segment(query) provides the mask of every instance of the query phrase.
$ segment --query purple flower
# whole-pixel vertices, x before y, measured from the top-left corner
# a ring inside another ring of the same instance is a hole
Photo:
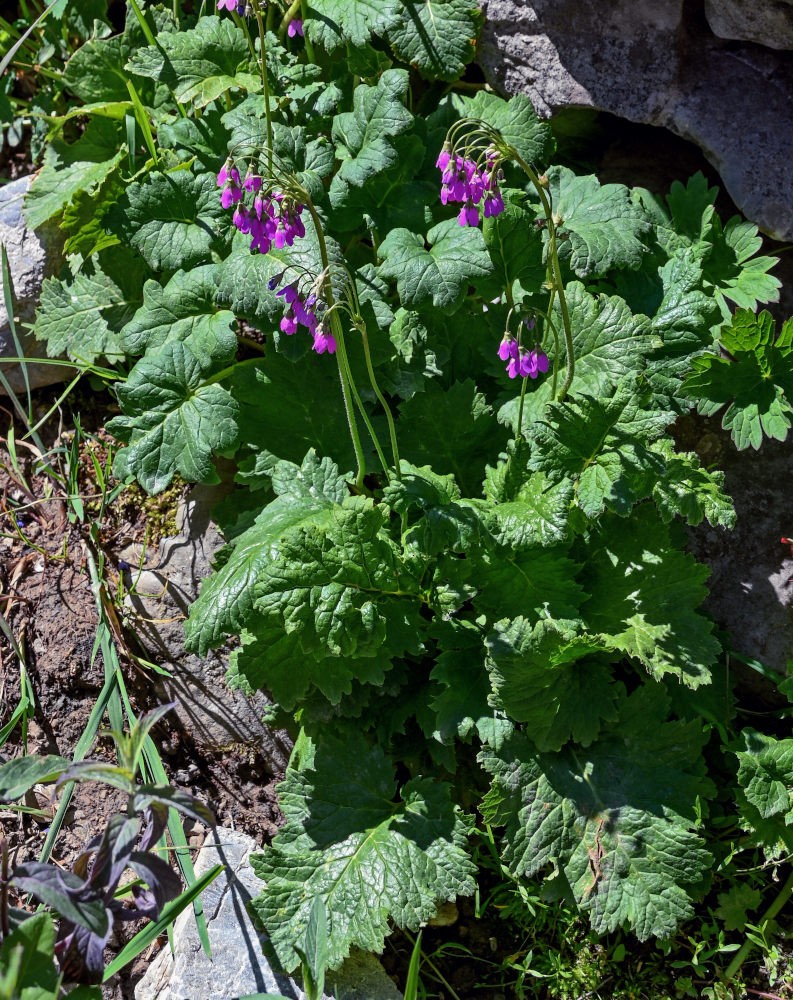
[[[479,213],[477,208],[471,203],[466,203],[461,209],[458,218],[460,226],[464,226],[468,225],[473,226],[477,226],[479,221]]]
[[[288,26],[287,33],[289,37],[294,37],[297,35],[304,37],[303,24],[302,19],[293,19]]]
[[[17,518],[16,519],[16,524],[19,528],[23,528],[25,526],[25,522],[23,518],[19,517]]]
[[[292,335],[297,332],[298,324],[297,320],[290,310],[282,319],[280,323],[280,328],[286,335]]]
[[[549,358],[543,351],[536,352],[537,360],[537,367],[539,372],[546,373],[549,369]]]
[[[319,354],[325,353],[334,354],[337,347],[336,341],[331,332],[327,330],[324,324],[320,324],[314,332],[314,340],[313,349]]]
[[[461,226],[478,225],[480,217],[477,207],[484,199],[483,212],[485,217],[494,217],[504,211],[504,203],[498,187],[498,180],[502,173],[497,169],[498,155],[494,149],[487,150],[485,163],[482,167],[474,160],[453,155],[445,144],[435,164],[442,172],[442,183],[440,196],[442,204],[458,202],[463,205],[458,217]]]
[[[536,352],[532,351],[531,352],[521,349],[519,359],[519,370],[522,377],[530,377],[534,380],[537,376],[538,371],[537,360],[537,356]]]
[[[517,377],[519,373],[519,362],[517,358],[512,357],[509,361],[507,368],[507,373],[510,379],[513,379]]]
[[[509,358],[517,356],[517,341],[506,333],[500,344],[498,351],[499,358],[503,361],[507,361]]]
[[[231,13],[236,12],[241,13],[245,5],[241,0],[218,0],[217,5],[218,11],[224,9],[228,10]]]

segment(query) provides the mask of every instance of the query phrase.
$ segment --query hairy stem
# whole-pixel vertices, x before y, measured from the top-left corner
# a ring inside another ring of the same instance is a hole
[[[360,490],[363,486],[363,480],[366,473],[366,463],[360,441],[351,395],[351,375],[346,353],[343,331],[337,317],[332,312],[331,319],[334,323],[334,335],[337,340],[337,351],[336,355],[346,414],[357,463],[356,485]],[[324,282],[324,298],[330,310],[334,304],[334,297],[330,279],[327,275],[329,264],[327,249],[321,222],[311,199],[307,197],[306,204],[309,210],[317,237],[323,272],[326,276]]]
[[[305,0],[300,0],[300,13],[304,26],[304,44],[307,57],[312,63],[316,61],[312,44],[309,38],[305,33],[306,16],[305,15]]]
[[[376,378],[371,359],[366,328],[364,324],[360,328],[368,373],[372,387],[385,413],[388,425],[395,468],[395,472],[397,479],[401,480],[401,466],[394,422],[391,410],[382,393]]]
[[[273,138],[270,96],[266,62],[266,34],[260,7],[259,0],[253,0],[253,4],[259,33],[261,62],[261,71],[263,90],[265,102],[265,110],[267,138],[268,171],[272,174],[272,154]]]
[[[512,156],[529,178],[539,195],[548,226],[549,240],[549,258],[551,263],[553,283],[559,298],[562,317],[566,351],[567,370],[566,377],[558,396],[560,403],[565,398],[573,380],[575,368],[574,351],[570,321],[557,249],[556,230],[551,205],[544,187],[533,169],[513,150]]]
[[[344,366],[349,383],[350,389],[358,409],[366,426],[379,458],[387,480],[390,478],[387,464],[380,443],[356,386],[349,363],[343,331],[338,315],[335,311],[331,317],[331,323],[337,343],[337,351],[340,363]]]

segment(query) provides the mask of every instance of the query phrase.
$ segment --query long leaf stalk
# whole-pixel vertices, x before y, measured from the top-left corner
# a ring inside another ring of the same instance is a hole
[[[361,490],[366,472],[366,464],[354,411],[350,385],[351,375],[347,358],[343,331],[340,322],[336,321],[334,331],[337,341],[337,350],[336,355],[345,409],[357,464],[356,486]],[[321,222],[311,199],[307,196],[306,205],[309,210],[317,237],[323,271],[325,278],[324,298],[329,310],[332,310],[335,303],[331,282],[328,276],[329,260]]]
[[[266,33],[261,11],[259,0],[253,0],[253,6],[257,22],[260,44],[260,55],[261,71],[265,108],[267,139],[268,168],[272,173],[272,161],[273,137],[270,96],[266,62]]]
[[[572,383],[575,370],[574,347],[570,320],[557,248],[556,227],[551,204],[546,188],[536,173],[516,151],[512,150],[512,156],[529,178],[539,195],[548,226],[549,242],[549,257],[552,274],[553,287],[558,295],[563,324],[566,352],[567,373],[564,382],[557,398],[559,402],[564,400]]]
[[[381,390],[377,381],[372,363],[366,328],[362,322],[359,328],[361,334],[367,368],[372,387],[384,411],[388,425],[396,477],[401,481],[401,466],[395,426],[391,410]]]

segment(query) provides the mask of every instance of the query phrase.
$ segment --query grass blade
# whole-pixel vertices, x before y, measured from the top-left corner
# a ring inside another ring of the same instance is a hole
[[[416,1000],[418,995],[419,979],[419,973],[421,961],[421,943],[422,931],[420,931],[416,939],[413,949],[409,966],[404,997],[404,1000]]]
[[[158,920],[151,922],[132,938],[111,963],[105,969],[102,982],[106,982],[135,958],[171,924],[187,905],[196,900],[200,894],[223,870],[223,865],[218,864],[192,884],[175,900],[165,905]]]

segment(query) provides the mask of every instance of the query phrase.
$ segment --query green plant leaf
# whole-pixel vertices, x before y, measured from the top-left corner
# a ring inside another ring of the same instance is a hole
[[[786,439],[793,415],[793,320],[786,321],[777,339],[774,320],[766,310],[756,317],[750,310],[739,309],[733,317],[731,326],[722,329],[721,342],[734,360],[715,354],[707,354],[693,359],[690,372],[683,385],[683,390],[698,399],[698,409],[703,414],[712,415],[728,404],[722,419],[722,426],[731,432],[736,448],[743,449],[749,446],[759,449],[764,436],[782,441]]]
[[[597,933],[611,932],[626,923],[640,939],[671,936],[679,923],[694,912],[686,889],[700,880],[712,862],[701,837],[693,831],[696,822],[695,803],[716,793],[705,776],[701,750],[704,739],[700,722],[667,722],[668,700],[658,686],[644,686],[618,702],[619,722],[588,748],[568,747],[555,754],[537,752],[527,734],[514,732],[497,749],[485,748],[479,758],[494,779],[481,808],[488,823],[505,826],[502,858],[514,875],[533,877],[551,865],[563,874],[580,908],[588,913]]]
[[[333,120],[332,136],[341,165],[331,184],[330,191],[331,204],[335,207],[344,204],[349,188],[361,188],[374,176],[398,163],[398,155],[393,140],[412,126],[413,117],[404,105],[409,83],[407,71],[392,69],[383,73],[376,86],[361,85],[356,87],[353,97],[353,111],[337,115]]]
[[[306,237],[296,241],[292,247],[273,248],[266,254],[250,252],[250,236],[237,233],[232,243],[232,251],[218,267],[216,300],[219,304],[270,332],[285,312],[283,297],[277,297],[278,288],[268,289],[268,280],[284,272],[282,286],[295,279],[305,270],[316,275],[323,270],[316,234],[312,225],[306,224]],[[336,241],[329,237],[325,239],[330,264],[343,265],[341,250]]]
[[[22,952],[12,995],[23,1000],[53,1000],[58,994],[59,977],[54,958],[55,928],[52,916],[45,911],[30,915],[5,937],[0,948],[0,969],[5,971],[11,967],[11,956],[16,951]]]
[[[553,484],[545,473],[532,471],[529,466],[531,451],[527,441],[510,439],[505,452],[500,455],[496,466],[487,468],[484,489],[485,498],[496,505],[488,509],[488,527],[501,544],[518,548],[535,545],[544,546],[559,543],[567,538],[569,517],[575,485],[566,479]]]
[[[296,365],[279,353],[271,353],[255,365],[238,368],[231,383],[234,396],[240,406],[240,438],[242,450],[238,459],[241,471],[237,476],[237,482],[266,484],[273,456],[300,463],[308,450],[314,448],[321,454],[326,455],[344,469],[354,468],[355,460],[346,419],[337,366],[331,357],[307,353]],[[312,386],[312,393],[305,392],[307,382]]]
[[[540,751],[558,750],[571,739],[584,746],[591,744],[598,734],[604,721],[617,721],[616,705],[619,688],[613,683],[610,665],[594,655],[604,649],[604,643],[596,637],[578,633],[559,622],[543,620],[533,625],[521,615],[514,619],[497,622],[486,641],[488,650],[487,665],[495,695],[495,704],[505,710],[511,719],[525,724],[525,731]]]
[[[473,60],[475,52],[474,46],[483,18],[478,5],[470,0],[404,0],[400,17],[388,31],[388,39],[396,55],[404,62],[418,69],[424,77],[452,82],[457,80],[467,64]]]
[[[110,176],[126,157],[126,148],[121,141],[121,131],[118,123],[105,118],[94,117],[89,122],[84,133],[75,143],[68,144],[59,139],[53,140],[46,149],[43,166],[25,198],[24,215],[28,226],[33,229],[60,215],[79,192],[95,193],[103,182]]]
[[[778,258],[766,256],[760,257],[754,256],[762,246],[762,239],[755,224],[738,216],[733,217],[722,227],[719,217],[713,216],[713,248],[704,265],[705,286],[719,300],[727,299],[744,309],[755,311],[759,303],[779,301],[780,280],[767,272],[778,263]],[[724,303],[721,310],[725,318],[729,319],[729,308]]]
[[[225,214],[220,207],[215,175],[208,173],[194,175],[184,169],[171,173],[152,172],[143,182],[133,182],[128,186],[125,196],[109,217],[109,228],[141,253],[149,265],[156,270],[188,269],[209,259],[211,250],[217,246],[220,226]]]
[[[420,309],[431,302],[436,307],[450,312],[462,302],[470,283],[492,272],[492,264],[481,232],[477,228],[460,227],[456,218],[439,223],[426,234],[431,249],[425,249],[425,240],[421,235],[402,228],[392,230],[380,246],[379,252],[383,260],[378,272],[385,278],[396,279],[401,303],[407,309]]]
[[[736,524],[736,515],[730,496],[724,492],[725,473],[702,468],[698,456],[689,452],[675,452],[673,441],[666,436],[653,444],[651,450],[662,458],[665,466],[664,476],[653,486],[652,495],[663,521],[668,523],[677,513],[692,525],[698,525],[705,517],[713,527],[722,526],[731,530]]]
[[[229,358],[198,358],[187,344],[176,341],[166,344],[160,351],[145,356],[134,367],[127,381],[117,389],[123,415],[108,421],[107,429],[128,446],[117,453],[113,473],[122,481],[134,476],[149,493],[157,493],[166,488],[177,471],[189,481],[209,483],[219,481],[213,465],[213,453],[233,449],[238,439],[238,405],[226,388],[208,379]]]
[[[350,3],[346,0],[308,0],[303,9],[305,17],[304,29],[311,41],[322,45],[328,52],[332,52],[343,44],[348,43],[357,48],[363,47],[375,33],[381,35],[397,22],[401,15],[401,4],[395,0],[359,0],[355,3]]]
[[[756,808],[762,819],[777,818],[788,826],[793,824],[793,739],[776,739],[749,728],[742,731],[741,740],[745,749],[734,751],[739,760],[738,783],[747,801]]]
[[[400,406],[400,447],[404,455],[417,465],[429,464],[437,473],[452,473],[466,495],[478,494],[486,460],[506,444],[506,433],[498,424],[483,396],[470,379],[463,382],[456,382],[447,390],[432,382],[426,390],[413,396]]]
[[[594,397],[613,391],[612,387],[625,377],[643,371],[646,358],[654,347],[662,343],[653,333],[649,319],[643,315],[634,316],[625,301],[617,296],[593,295],[579,282],[571,282],[565,287],[572,331],[575,361],[575,375],[571,390],[577,394],[585,393]],[[551,379],[547,378],[525,397],[524,432],[528,421],[542,419],[544,409],[551,397]],[[499,420],[517,429],[519,399],[515,398],[504,405],[499,412]],[[564,343],[560,343],[559,367],[562,372],[565,361]],[[554,318],[558,329],[562,328],[561,314],[555,310]]]
[[[178,270],[164,286],[153,280],[147,281],[143,288],[143,305],[120,331],[119,338],[124,351],[130,354],[143,355],[148,350],[158,348],[169,342],[189,340],[193,353],[211,356],[219,353],[224,359],[233,354],[236,347],[235,318],[232,312],[218,308],[214,301],[216,289],[217,267],[213,263],[196,267],[188,271]]]
[[[430,705],[436,714],[434,738],[445,744],[453,744],[456,738],[467,739],[480,721],[492,717],[493,711],[487,702],[491,691],[491,684],[485,665],[482,631],[470,622],[451,620],[433,623],[433,635],[443,650],[437,657],[430,678],[441,688],[431,698]]]
[[[497,216],[483,220],[483,235],[494,266],[493,280],[498,289],[494,294],[499,294],[504,287],[510,287],[516,280],[528,294],[540,291],[546,279],[546,265],[543,259],[543,236],[534,224],[536,213],[525,207],[525,196],[507,189],[503,193],[504,211]]]
[[[556,166],[548,171],[549,187],[553,202],[553,210],[561,219],[557,227],[559,257],[568,262],[575,274],[582,278],[603,275],[613,268],[639,269],[648,250],[643,239],[650,233],[651,226],[641,209],[631,202],[629,189],[619,184],[601,185],[593,175],[577,176],[566,167]]]
[[[295,528],[281,539],[277,557],[262,567],[255,585],[254,609],[289,633],[298,632],[302,650],[315,655],[369,656],[386,642],[391,628],[403,633],[407,617],[415,617],[421,592],[419,580],[413,576],[398,547],[383,531],[388,516],[368,499],[351,497],[330,509],[325,523],[311,521]]]
[[[762,894],[759,889],[742,882],[737,883],[718,895],[719,906],[715,908],[714,913],[723,923],[725,931],[743,931],[745,927],[749,913],[757,909],[762,901]]]
[[[581,613],[589,633],[600,633],[611,647],[637,659],[656,677],[672,673],[688,686],[696,688],[710,679],[709,667],[714,664],[719,653],[719,644],[711,634],[713,624],[697,612],[707,593],[704,583],[710,571],[674,545],[683,529],[676,523],[666,526],[658,519],[654,506],[645,504],[636,508],[630,519],[617,521],[613,515],[606,515],[590,538],[585,569],[580,578],[585,591],[592,595],[583,606]]]
[[[625,517],[638,501],[647,497],[664,472],[663,459],[649,447],[649,442],[663,432],[674,414],[649,409],[649,398],[637,392],[635,379],[626,378],[608,394],[602,393],[599,398],[581,394],[569,397],[564,403],[548,404],[545,420],[531,425],[530,438],[533,450],[528,467],[544,472],[550,481],[557,482],[566,478],[575,482],[576,501],[588,518],[596,518],[606,507]]]
[[[45,278],[34,328],[37,339],[47,341],[47,352],[50,357],[67,356],[73,360],[89,364],[103,356],[115,361],[125,354],[119,334],[141,303],[141,285],[146,269],[139,256],[124,248],[111,247],[94,256],[73,276],[67,265],[61,278]]]
[[[465,849],[465,828],[451,800],[449,786],[421,777],[412,778],[397,791],[392,764],[378,747],[369,747],[361,735],[352,733],[342,742],[324,736],[310,752],[295,753],[279,792],[287,822],[269,850],[250,859],[256,873],[268,884],[253,906],[286,970],[296,967],[299,958],[293,946],[304,937],[314,899],[321,899],[331,920],[326,952],[329,967],[339,967],[352,945],[379,953],[391,922],[414,931],[434,914],[439,901],[474,892],[473,868]]]
[[[555,142],[550,126],[539,119],[529,98],[521,94],[513,96],[508,102],[490,91],[479,90],[475,96],[464,104],[466,116],[483,122],[499,131],[503,138],[536,173],[542,173],[555,149]]]
[[[133,53],[126,67],[131,72],[165,84],[172,89],[177,100],[182,103],[192,103],[200,109],[220,97],[225,91],[242,87],[257,88],[260,84],[250,71],[249,52],[244,36],[230,19],[211,15],[202,17],[192,29],[161,33],[157,38],[157,45],[140,48]]]
[[[539,618],[573,619],[578,617],[578,610],[585,596],[575,578],[578,567],[567,555],[563,546],[550,548],[515,551],[510,548],[494,548],[477,559],[470,553],[467,558],[472,561],[472,582],[479,590],[473,600],[476,610],[487,615],[489,622],[505,617],[516,617],[522,614],[535,621]]]
[[[70,760],[54,755],[41,756],[31,755],[12,759],[0,765],[0,802],[11,802],[21,797],[36,784],[54,782],[71,764]]]
[[[241,630],[252,613],[254,585],[268,563],[277,558],[281,540],[292,529],[304,522],[321,525],[328,521],[332,509],[341,503],[348,494],[345,478],[328,458],[320,459],[311,449],[300,467],[285,461],[276,463],[273,473],[273,485],[277,495],[275,500],[265,507],[248,530],[234,540],[229,557],[218,572],[204,582],[199,598],[193,603],[185,629],[187,646],[204,657],[208,650],[222,642],[225,634]]]

